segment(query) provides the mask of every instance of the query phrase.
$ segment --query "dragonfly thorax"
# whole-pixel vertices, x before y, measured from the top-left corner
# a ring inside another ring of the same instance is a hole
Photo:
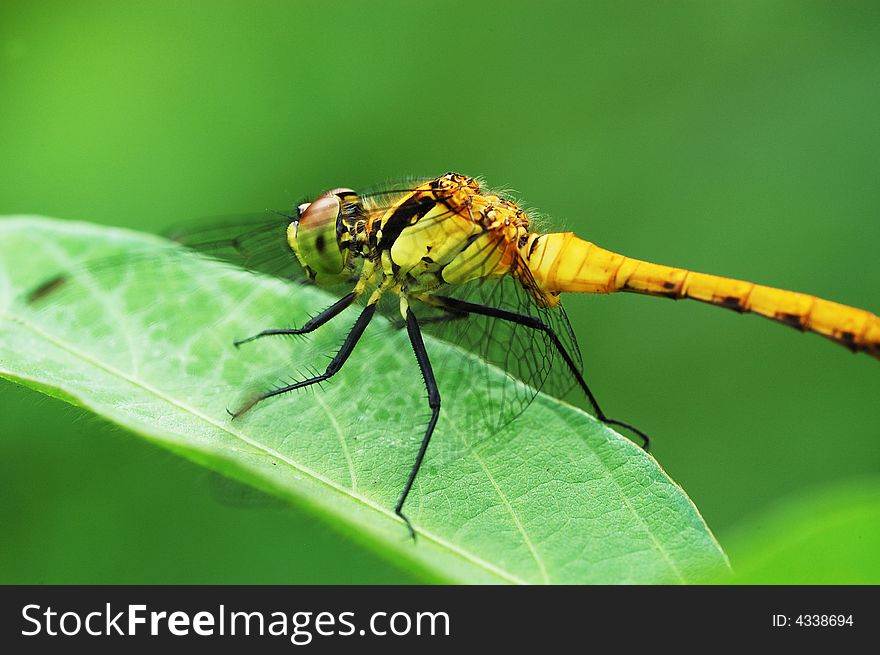
[[[528,289],[542,307],[558,305],[558,294],[540,284],[545,276],[528,269],[540,237],[530,231],[528,215],[515,202],[482,189],[476,178],[454,173],[448,173],[405,190],[359,195],[349,189],[335,189],[321,194],[314,202],[300,206],[300,217],[289,227],[287,239],[310,278],[320,282],[336,282],[354,275],[360,261],[370,261],[369,273],[379,285],[416,295],[432,292],[442,287],[460,285],[476,280],[512,276]]]

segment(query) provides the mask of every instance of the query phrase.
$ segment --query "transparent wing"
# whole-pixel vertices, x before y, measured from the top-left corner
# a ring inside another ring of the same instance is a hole
[[[513,321],[490,315],[471,312],[462,315],[419,304],[414,309],[425,331],[458,348],[471,353],[463,366],[454,371],[442,363],[436,367],[439,379],[446,389],[458,393],[465,393],[477,386],[492,402],[477,406],[468,419],[491,431],[500,429],[524,411],[540,391],[562,399],[576,385],[570,366],[561,355],[551,335],[556,335],[559,343],[568,354],[572,365],[580,372],[582,368],[581,354],[569,321],[561,305],[551,308],[541,307],[527,287],[533,283],[526,269],[497,278],[486,278],[443,288],[435,294],[532,320]],[[497,384],[497,376],[486,375],[492,366],[507,374],[507,384]],[[546,326],[545,330],[534,328],[535,322]]]
[[[210,219],[198,223],[176,226],[166,231],[164,235],[170,240],[205,256],[232,264],[245,269],[290,280],[304,279],[304,272],[287,242],[287,229],[293,218],[284,214],[267,212],[260,214],[234,216]]]
[[[305,276],[286,240],[286,229],[291,219],[281,214],[262,213],[221,217],[171,228],[161,235],[167,239],[167,248],[158,250],[146,237],[143,249],[116,249],[110,240],[88,252],[77,253],[76,262],[60,270],[48,272],[46,278],[38,282],[28,295],[28,302],[36,302],[47,296],[55,295],[72,281],[81,276],[111,276],[135,264],[157,262],[157,257],[176,257],[191,251],[236,267],[289,280],[304,280]]]

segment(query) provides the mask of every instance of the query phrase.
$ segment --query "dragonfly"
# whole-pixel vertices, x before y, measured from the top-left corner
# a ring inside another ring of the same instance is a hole
[[[477,355],[464,373],[474,383],[497,387],[499,376],[485,374],[490,367],[506,372],[508,384],[490,390],[494,402],[480,409],[484,427],[501,427],[525,410],[539,391],[562,398],[574,390],[583,395],[599,422],[631,432],[647,451],[651,440],[643,430],[606,414],[585,379],[581,353],[560,299],[562,293],[607,294],[625,292],[676,299],[692,299],[743,313],[755,313],[804,332],[814,332],[850,349],[880,359],[880,318],[870,312],[809,295],[635,259],[605,249],[570,232],[543,232],[533,229],[528,213],[505,194],[489,190],[479,178],[451,172],[432,179],[388,184],[359,192],[349,188],[334,188],[298,205],[294,214],[279,214],[261,221],[169,234],[183,246],[255,271],[302,279],[337,292],[338,299],[296,328],[272,327],[235,342],[236,348],[267,337],[307,335],[336,319],[349,307],[361,307],[355,321],[325,370],[256,395],[230,414],[234,421],[265,400],[323,383],[339,373],[378,312],[393,317],[405,329],[426,390],[430,416],[394,511],[415,539],[415,530],[403,510],[441,416],[441,394],[423,331]],[[295,261],[297,274],[287,272]]]

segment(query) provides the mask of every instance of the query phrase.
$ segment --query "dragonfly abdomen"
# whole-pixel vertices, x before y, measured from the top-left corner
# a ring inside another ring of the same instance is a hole
[[[663,283],[673,288],[668,291],[676,298],[689,298],[724,307],[743,313],[750,312],[766,317],[804,332],[809,331],[825,336],[855,352],[864,351],[880,359],[880,319],[872,313],[809,295],[738,280],[690,271],[685,271],[678,281]],[[642,284],[642,268],[637,265],[631,276],[624,283],[620,290],[640,293],[653,293]]]
[[[673,298],[688,298],[738,311],[756,313],[802,331],[811,331],[826,337],[856,352],[865,352],[880,359],[880,318],[867,311],[822,299],[815,296],[759,285],[754,283],[641,261],[603,249],[570,233],[558,233],[538,236],[528,255],[528,263],[534,277],[545,292],[612,293],[622,291]]]

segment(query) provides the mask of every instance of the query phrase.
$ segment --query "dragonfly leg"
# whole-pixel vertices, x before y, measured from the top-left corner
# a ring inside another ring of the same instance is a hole
[[[353,291],[342,298],[309,320],[300,328],[288,328],[268,329],[245,339],[235,341],[233,345],[237,348],[244,344],[266,336],[281,335],[303,335],[313,331],[325,324],[338,315],[353,303],[358,296],[357,292]]]
[[[325,381],[337,373],[351,354],[365,330],[374,315],[378,301],[378,296],[375,301],[371,301],[362,311],[339,350],[328,365],[324,373],[298,382],[277,388],[256,397],[236,412],[228,412],[234,420],[263,400]]]
[[[642,440],[642,447],[645,451],[649,451],[650,441],[649,436],[641,430],[630,424],[608,417],[600,407],[596,398],[556,333],[547,325],[533,316],[502,309],[459,300],[454,298],[433,295],[426,299],[428,302],[462,312],[482,315],[512,322],[543,332],[548,336],[579,386],[587,398],[598,419],[607,425],[615,425],[631,431]]]
[[[433,411],[414,464],[411,470],[404,488],[395,508],[395,512],[406,524],[414,541],[416,537],[415,530],[409,520],[402,512],[402,508],[410,492],[423,460],[430,440],[436,426],[439,416],[441,400],[438,388],[420,330],[418,322],[411,308],[407,308],[406,315],[406,326],[413,350],[421,372],[428,395],[428,404]]]

